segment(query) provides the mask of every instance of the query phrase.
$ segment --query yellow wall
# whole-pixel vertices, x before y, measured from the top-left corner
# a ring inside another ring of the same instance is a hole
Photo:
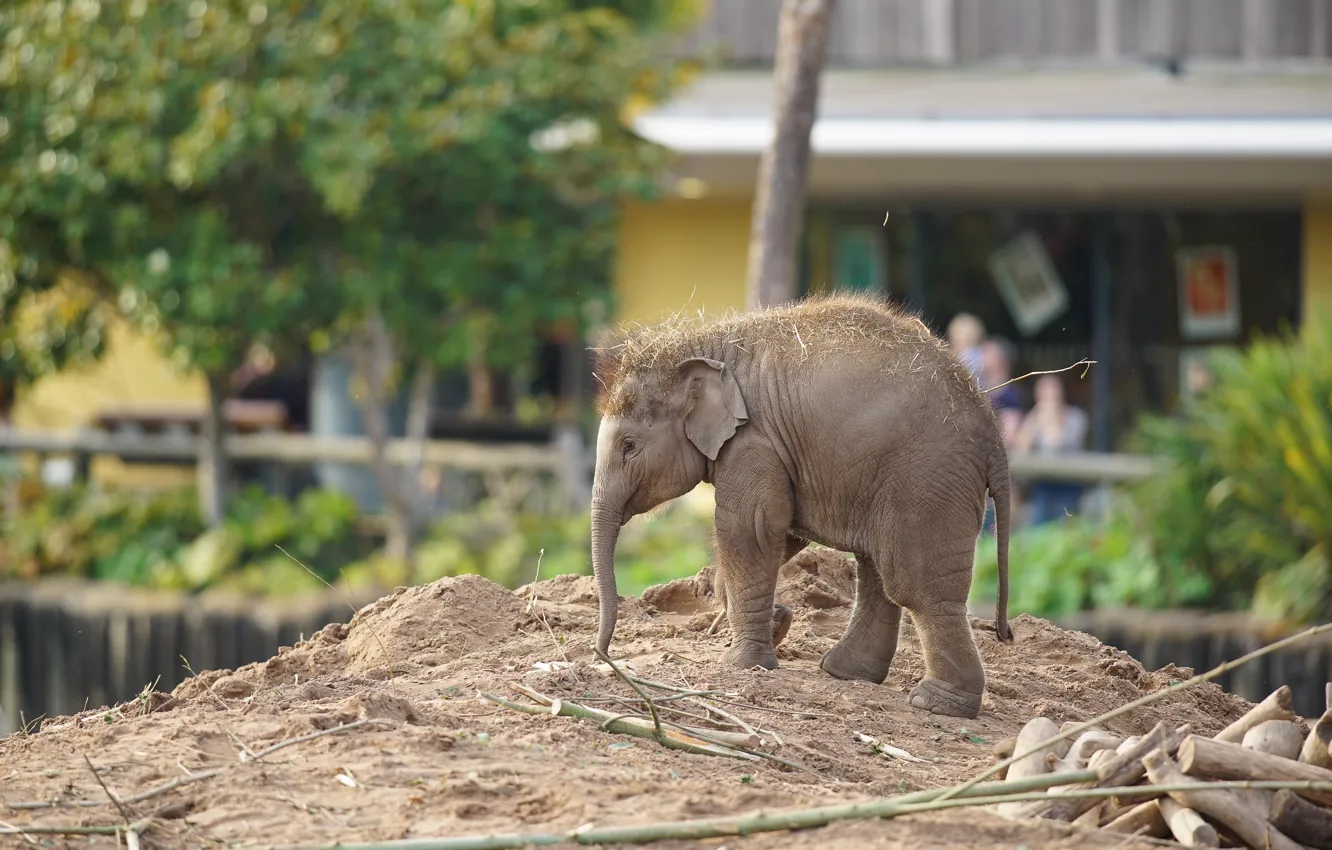
[[[1304,208],[1303,259],[1304,292],[1306,308],[1304,312],[1306,319],[1313,308],[1332,311],[1332,197],[1309,199]]]
[[[182,375],[172,367],[153,342],[143,335],[132,333],[123,323],[110,327],[106,355],[97,363],[44,378],[19,394],[15,404],[14,423],[16,427],[60,431],[88,425],[96,414],[106,408],[136,405],[158,408],[203,407],[206,403],[206,386],[199,375]],[[91,471],[97,478],[131,486],[170,486],[188,483],[194,479],[190,469],[139,465],[127,467],[114,458],[97,458]]]
[[[618,306],[616,320],[655,323],[678,311],[695,312],[700,309],[711,315],[718,315],[729,308],[743,309],[745,301],[745,277],[752,201],[748,198],[736,200],[666,200],[653,204],[631,204],[624,209],[617,252],[615,287]]]

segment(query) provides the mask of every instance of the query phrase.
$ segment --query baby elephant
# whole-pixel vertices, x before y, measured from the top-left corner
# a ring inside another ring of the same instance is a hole
[[[715,485],[717,586],[733,636],[723,660],[738,667],[777,668],[773,634],[784,635],[791,614],[774,606],[778,568],[810,541],[855,554],[858,561],[854,609],[845,633],[820,663],[834,677],[883,683],[895,655],[902,607],[910,611],[922,644],[927,673],[909,696],[913,707],[969,719],[978,715],[986,679],[965,608],[987,490],[996,509],[999,581],[995,628],[1001,640],[1013,640],[1007,617],[1010,487],[1007,460],[995,414],[969,372],[920,320],[870,296],[835,295],[742,314],[712,323],[677,322],[629,331],[599,350],[600,423],[591,514],[591,551],[600,604],[599,648],[608,650],[618,613],[613,557],[619,530],[629,519],[692,490],[701,481]]]

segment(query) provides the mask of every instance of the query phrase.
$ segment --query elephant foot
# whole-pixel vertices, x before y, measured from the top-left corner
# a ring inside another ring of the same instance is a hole
[[[935,678],[926,677],[910,692],[909,701],[912,707],[925,710],[936,714],[959,717],[968,719],[975,718],[980,712],[982,697],[980,692],[969,692],[961,690]]]
[[[793,615],[789,607],[781,604],[774,605],[772,621],[772,643],[774,647],[782,642],[788,633],[793,621]]]
[[[778,666],[777,658],[771,644],[762,646],[752,643],[738,645],[734,644],[725,651],[720,659],[723,664],[744,669],[751,669],[755,667],[760,667],[767,670],[775,670]]]
[[[781,604],[776,604],[773,609],[772,620],[772,643],[774,647],[779,644],[786,637],[793,622],[793,615],[789,607]],[[715,634],[726,618],[726,611],[722,608],[704,633],[709,636]]]
[[[888,676],[892,660],[891,656],[886,659],[878,658],[871,654],[850,649],[840,642],[823,656],[820,662],[821,669],[838,679],[867,681],[874,684],[882,684]]]

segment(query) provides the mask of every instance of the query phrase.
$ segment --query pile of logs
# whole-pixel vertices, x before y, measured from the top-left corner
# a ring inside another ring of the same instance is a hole
[[[1045,798],[1032,802],[1006,802],[997,807],[1009,816],[1053,819],[1119,833],[1144,835],[1195,847],[1248,847],[1257,850],[1297,850],[1302,847],[1332,849],[1332,792],[1313,789],[1209,788],[1209,783],[1221,781],[1332,782],[1332,685],[1327,688],[1327,710],[1305,735],[1302,721],[1293,713],[1290,688],[1284,685],[1212,738],[1195,734],[1189,724],[1177,727],[1164,720],[1144,735],[1125,738],[1093,729],[1009,765],[1007,779],[1017,779],[1041,774],[1092,770],[1097,779],[1050,790]],[[1001,761],[1057,736],[1062,729],[1046,717],[1030,720],[1017,736],[995,744],[995,757]],[[1066,789],[1136,789],[1118,796],[1067,797]],[[1153,787],[1186,789],[1152,792]]]

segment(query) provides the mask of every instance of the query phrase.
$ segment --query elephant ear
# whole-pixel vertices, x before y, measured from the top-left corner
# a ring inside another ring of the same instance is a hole
[[[747,408],[735,377],[724,363],[705,357],[684,359],[678,366],[686,397],[685,410],[685,432],[690,441],[710,460],[715,460],[723,444],[733,436],[740,425],[748,420]]]

